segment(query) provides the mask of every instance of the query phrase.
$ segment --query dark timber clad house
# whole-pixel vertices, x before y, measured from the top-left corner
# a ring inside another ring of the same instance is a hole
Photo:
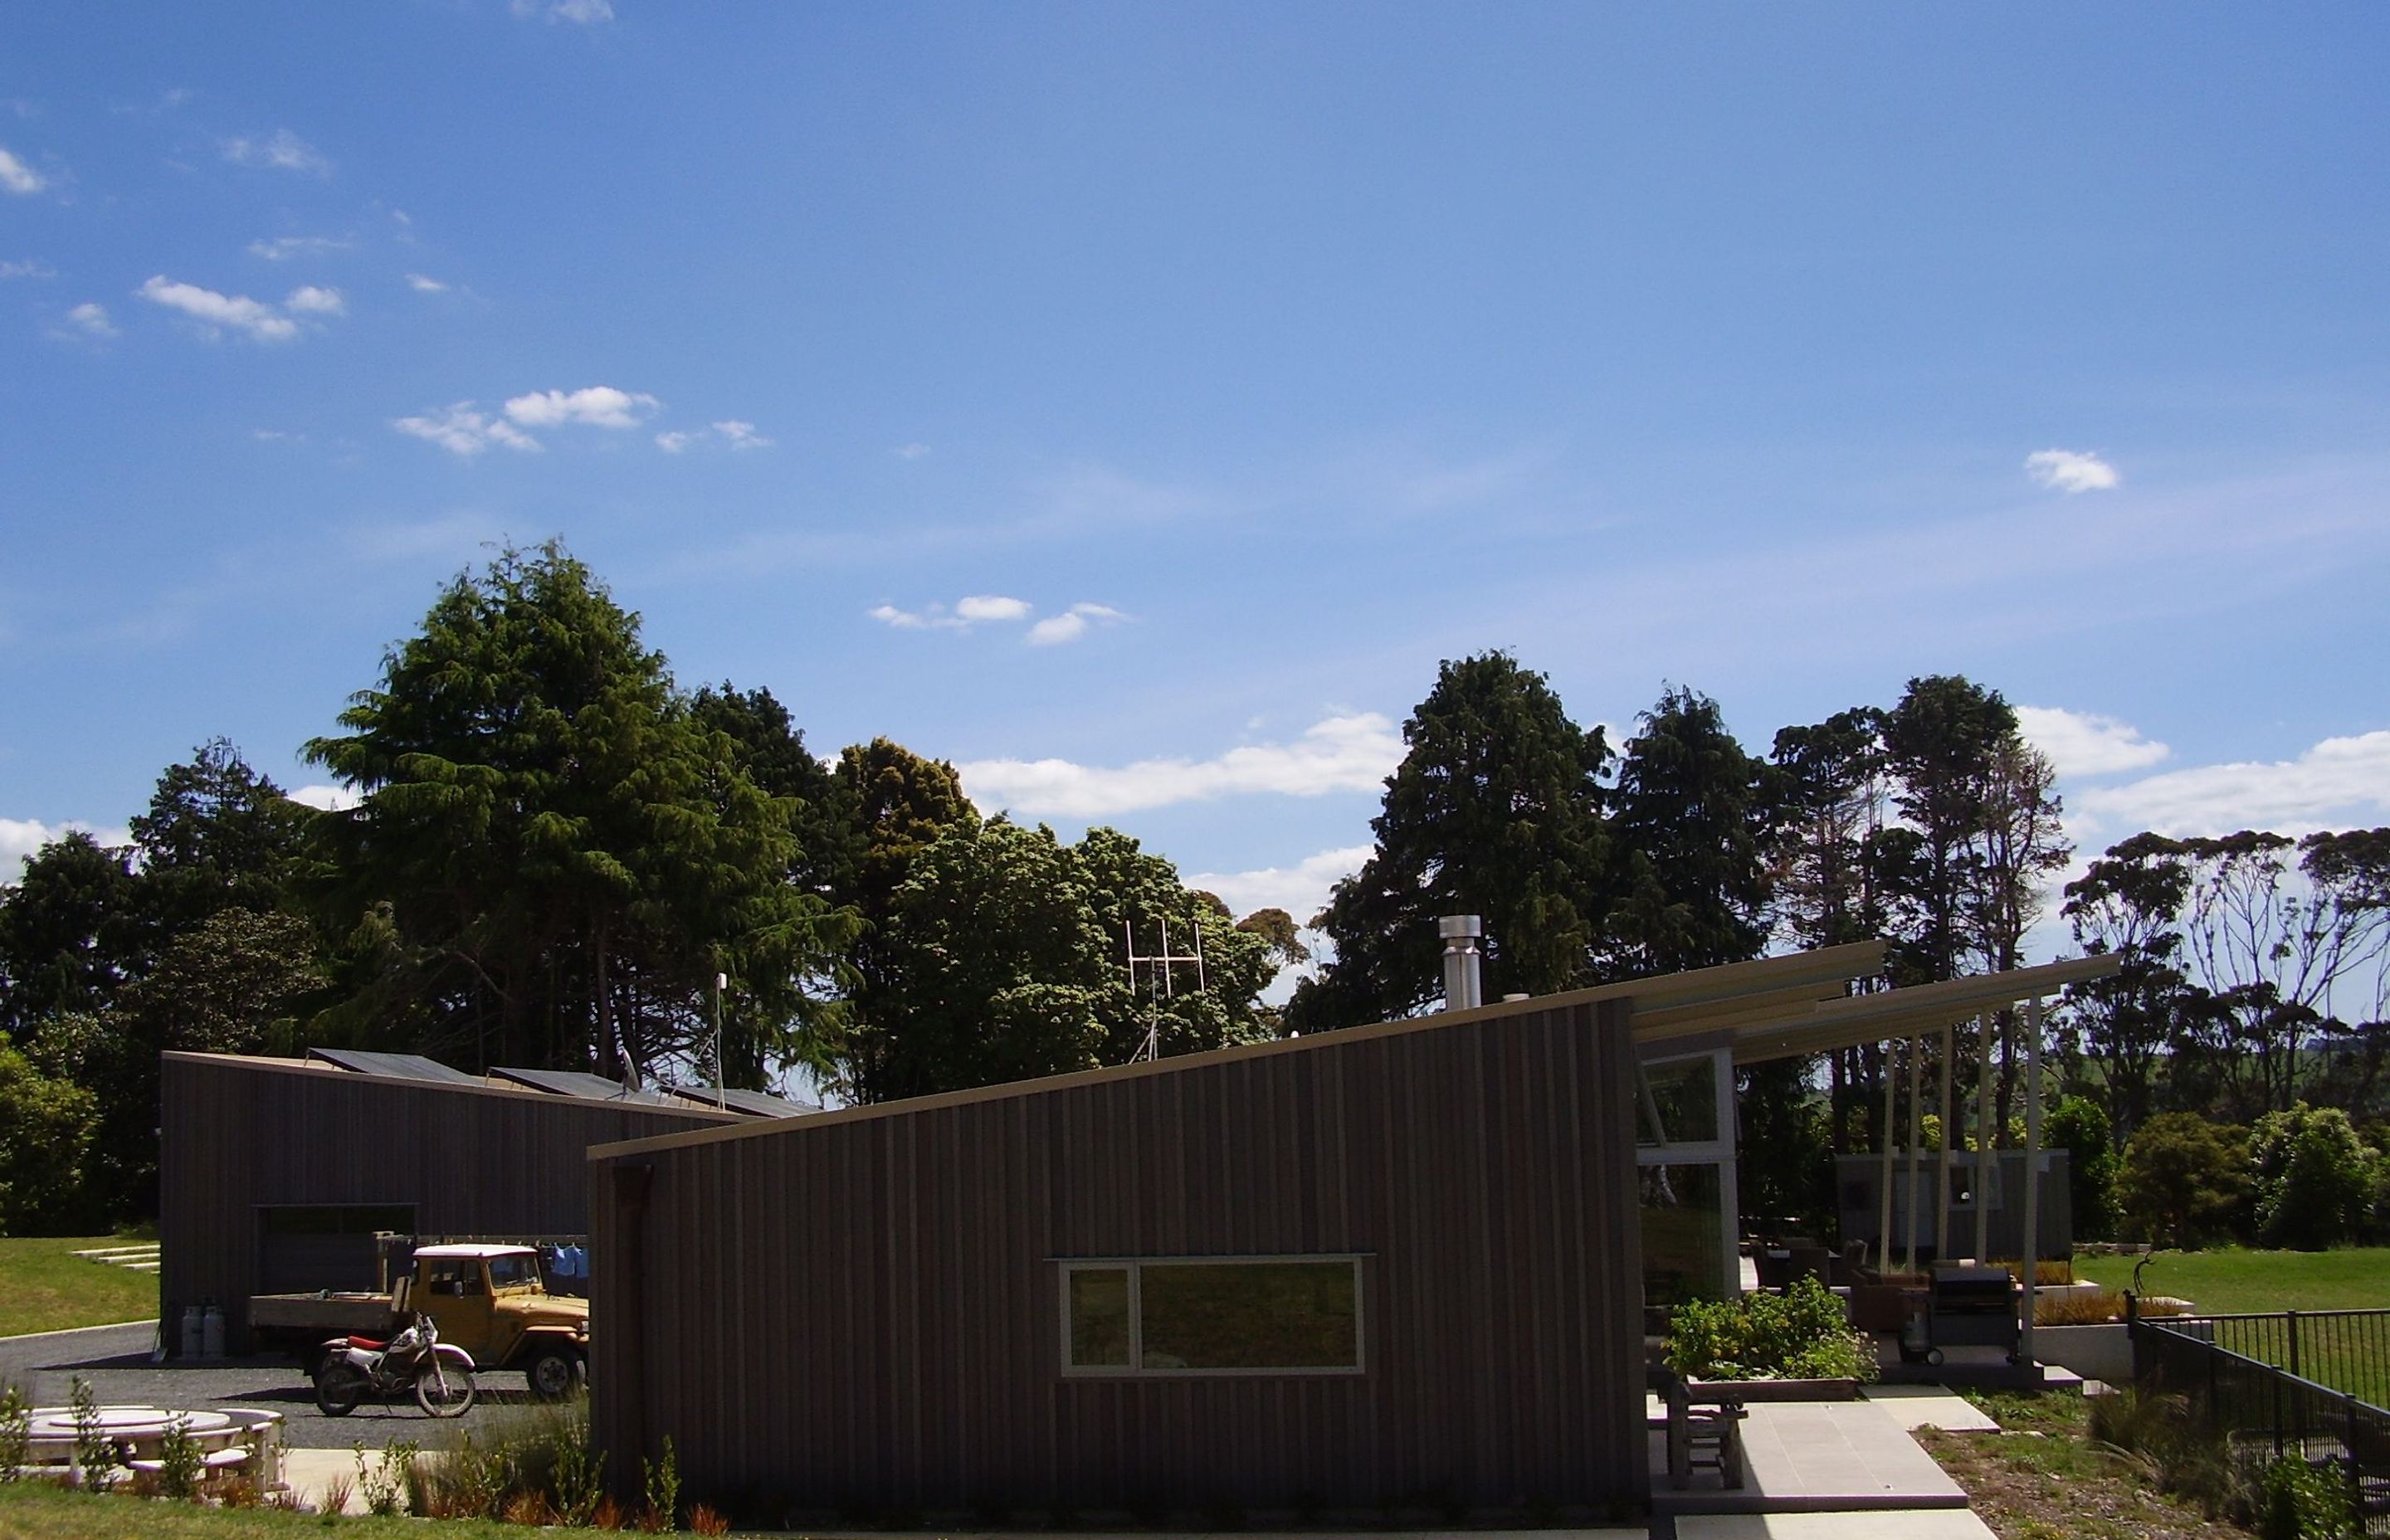
[[[2025,999],[2029,1064],[2035,1062],[2041,995],[2115,968],[2109,956],[1853,996],[1851,980],[1881,971],[1883,943],[1861,943],[1240,1048],[742,1127],[641,1139],[592,1150],[593,1432],[623,1488],[672,1441],[690,1496],[767,1521],[1195,1516],[1217,1525],[1253,1516],[1598,1516],[1642,1509],[1649,1495],[1643,1341],[1647,1235],[1679,1253],[1674,1274],[1708,1292],[1734,1288],[1733,1072],[1740,1065],[1930,1033]]]
[[[1556,1512],[1636,1508],[1647,1491],[1631,1043],[1625,1000],[1456,1014],[817,1116],[771,1129],[707,1131],[593,1150],[594,1418],[617,1479],[672,1439],[690,1495],[765,1513],[1366,1512],[1394,1505]]]
[[[246,1300],[254,1293],[376,1287],[372,1232],[503,1237],[583,1235],[588,1227],[585,1151],[599,1142],[749,1122],[738,1114],[574,1098],[523,1090],[350,1072],[315,1061],[168,1052],[161,1062],[161,1305],[170,1344],[183,1306],[214,1302],[225,1307],[229,1351],[248,1351]]]

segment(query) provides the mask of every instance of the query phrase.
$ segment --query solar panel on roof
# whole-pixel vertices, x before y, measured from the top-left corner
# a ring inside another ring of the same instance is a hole
[[[317,1047],[309,1049],[310,1058],[319,1059],[352,1072],[453,1084],[478,1085],[484,1084],[477,1077],[420,1055]]]
[[[523,1068],[492,1067],[491,1075],[533,1089],[580,1099],[606,1100],[662,1107],[676,1105],[668,1098],[649,1091],[628,1091],[619,1083],[589,1072]]]
[[[719,1110],[726,1103],[727,1110],[753,1116],[778,1118],[795,1117],[819,1112],[821,1108],[754,1091],[737,1089],[722,1090],[707,1087],[684,1086],[675,1088],[675,1094],[685,1100]]]

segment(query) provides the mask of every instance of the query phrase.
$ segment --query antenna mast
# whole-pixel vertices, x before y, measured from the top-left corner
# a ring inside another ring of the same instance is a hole
[[[1133,993],[1138,988],[1138,967],[1145,966],[1150,1002],[1146,1033],[1137,1048],[1132,1053],[1129,1062],[1155,1060],[1159,1059],[1159,1030],[1164,1003],[1175,997],[1173,966],[1191,963],[1196,969],[1198,993],[1206,988],[1200,924],[1191,924],[1194,950],[1189,954],[1172,954],[1166,918],[1158,918],[1159,952],[1141,956],[1137,950],[1133,921],[1124,919],[1130,987]]]

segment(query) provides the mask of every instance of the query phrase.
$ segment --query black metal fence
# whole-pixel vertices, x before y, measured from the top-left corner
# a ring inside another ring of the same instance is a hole
[[[2285,1313],[2275,1316],[2237,1315],[2136,1318],[2131,1324],[2136,1376],[2140,1384],[2184,1396],[2203,1421],[2223,1434],[2235,1453],[2255,1461],[2292,1457],[2344,1472],[2371,1535],[2390,1537],[2390,1411],[2347,1390],[2319,1382],[2294,1369],[2313,1364],[2319,1314]],[[2335,1351],[2358,1341],[2349,1328],[2336,1326]],[[2390,1312],[2334,1312],[2331,1317],[2386,1316]]]

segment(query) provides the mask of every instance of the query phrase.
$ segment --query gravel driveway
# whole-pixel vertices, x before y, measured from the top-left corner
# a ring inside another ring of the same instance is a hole
[[[347,1449],[361,1441],[371,1449],[403,1439],[431,1445],[453,1431],[486,1426],[499,1407],[526,1404],[521,1375],[508,1370],[479,1375],[480,1400],[468,1417],[444,1424],[426,1417],[410,1398],[385,1405],[368,1402],[345,1418],[327,1418],[315,1406],[312,1386],[293,1361],[284,1358],[228,1360],[186,1367],[179,1362],[151,1364],[154,1327],[145,1323],[32,1337],[0,1338],[0,1375],[25,1388],[37,1405],[67,1405],[76,1374],[90,1381],[99,1402],[195,1410],[238,1405],[282,1412],[286,1447]]]

